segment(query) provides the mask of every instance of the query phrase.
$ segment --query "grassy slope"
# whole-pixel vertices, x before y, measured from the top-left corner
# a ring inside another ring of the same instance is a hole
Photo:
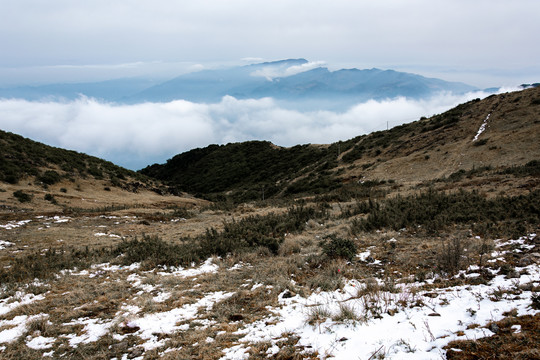
[[[144,179],[134,172],[115,165],[112,163],[101,159],[77,152],[49,146],[23,137],[9,132],[0,131],[0,144],[2,151],[0,158],[0,181],[6,182],[14,184],[26,176],[43,176],[46,170],[53,170],[58,171],[69,176],[78,176],[83,177],[92,176],[99,179],[104,178],[115,178],[123,180],[127,177]]]
[[[77,211],[82,209],[133,207],[141,204],[169,202],[171,206],[180,206],[197,201],[168,196],[161,196],[170,190],[155,180],[133,171],[126,169],[104,160],[84,154],[45,145],[12,133],[0,131],[0,201],[2,205],[0,215],[8,215],[14,211],[31,210],[39,212]]]

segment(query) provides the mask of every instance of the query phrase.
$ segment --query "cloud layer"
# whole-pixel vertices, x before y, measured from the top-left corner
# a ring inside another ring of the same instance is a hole
[[[180,100],[164,103],[147,103],[131,105],[122,105],[99,102],[90,98],[83,98],[69,102],[31,102],[23,100],[0,100],[0,128],[51,145],[83,152],[106,159],[132,169],[138,169],[155,162],[163,162],[174,155],[197,147],[251,140],[268,140],[278,145],[285,146],[307,143],[329,143],[341,140],[346,140],[359,135],[416,120],[420,117],[440,113],[458,104],[477,97],[485,97],[486,93],[470,93],[465,95],[440,94],[428,100],[410,100],[403,98],[381,101],[372,100],[355,106],[344,112],[317,111],[307,112],[286,109],[270,98],[241,100],[228,96],[224,97],[221,102],[213,104],[201,104]]]

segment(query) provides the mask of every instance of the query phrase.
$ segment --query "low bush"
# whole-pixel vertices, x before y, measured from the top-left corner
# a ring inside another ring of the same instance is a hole
[[[18,201],[22,203],[29,202],[32,200],[33,196],[22,191],[22,190],[18,190],[14,192],[13,195]]]
[[[52,194],[48,193],[46,194],[45,194],[44,198],[46,201],[50,201],[53,204],[57,204],[57,202],[55,198]]]
[[[509,174],[520,177],[527,176],[536,176],[536,177],[540,176],[540,160],[533,160],[521,166],[513,166],[505,169],[500,172],[502,174]]]
[[[438,269],[442,272],[447,274],[452,275],[458,272],[461,268],[462,262],[463,264],[464,250],[465,248],[463,242],[459,238],[455,238],[450,241],[443,243],[439,252],[438,257]]]
[[[344,239],[333,235],[329,235],[325,237],[326,241],[322,245],[323,253],[330,258],[342,258],[350,261],[353,260],[357,252],[357,248],[355,244],[352,240],[348,239]]]
[[[352,222],[351,231],[354,234],[364,231],[372,231],[385,228],[396,230],[404,228],[421,226],[430,233],[435,233],[453,224],[479,223],[487,221],[493,223],[493,235],[515,235],[519,232],[524,233],[528,227],[536,226],[540,220],[540,191],[536,190],[526,195],[511,197],[499,197],[492,199],[487,199],[476,192],[469,192],[461,191],[451,194],[447,194],[430,190],[421,194],[404,197],[399,196],[394,198],[379,201],[369,208],[369,212],[367,216]]]
[[[191,262],[201,260],[197,253],[195,244],[187,243],[175,244],[169,243],[156,236],[149,236],[143,235],[142,240],[136,239],[121,242],[112,252],[116,255],[121,255],[121,263],[127,265],[138,262],[142,263],[143,267],[148,268],[152,268],[159,265],[168,266],[176,266],[190,264]]]
[[[51,248],[43,252],[37,252],[21,257],[12,259],[9,267],[0,268],[0,283],[19,282],[23,282],[37,278],[42,279],[52,278],[60,270],[76,268],[82,269],[87,267],[94,263],[110,260],[111,256],[110,250],[105,248],[96,250],[68,248]]]
[[[61,177],[56,171],[52,170],[47,170],[49,171],[46,171],[37,178],[37,180],[47,185],[52,185],[59,182],[61,179]]]

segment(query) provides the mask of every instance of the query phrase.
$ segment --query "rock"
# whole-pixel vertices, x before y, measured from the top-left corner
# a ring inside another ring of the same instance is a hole
[[[294,293],[288,290],[287,290],[283,293],[282,297],[283,299],[290,298],[294,297],[295,295]]]
[[[144,353],[144,348],[139,346],[140,347],[133,348],[128,354],[128,359],[131,359],[142,356]]]
[[[530,265],[534,263],[534,261],[532,257],[530,256],[524,256],[519,260],[518,265],[520,267],[525,267]]]
[[[114,344],[111,345],[111,348],[112,352],[117,353],[123,353],[127,351],[128,347],[128,342],[126,341],[122,341],[122,342]]]
[[[519,278],[520,276],[520,275],[517,271],[513,270],[514,271],[510,271],[506,276],[506,278],[510,279],[515,278]]]
[[[489,327],[489,330],[496,334],[500,331],[500,329],[498,325],[496,323],[492,323]]]
[[[232,314],[229,316],[229,320],[233,322],[238,321],[240,321],[244,319],[244,316],[240,314]]]

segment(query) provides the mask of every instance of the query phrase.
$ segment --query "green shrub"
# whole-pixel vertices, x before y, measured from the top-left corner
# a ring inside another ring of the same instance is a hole
[[[344,239],[333,235],[329,235],[325,237],[325,241],[322,245],[323,253],[330,258],[341,258],[346,259],[350,261],[353,260],[357,252],[357,248],[355,244],[352,240],[348,239]]]
[[[528,194],[514,197],[498,197],[494,199],[487,199],[475,192],[460,191],[452,194],[430,190],[421,194],[404,197],[399,196],[374,203],[370,208],[367,217],[352,221],[351,232],[372,231],[384,228],[399,230],[403,228],[423,226],[428,232],[437,232],[447,226],[454,224],[475,223],[488,221],[494,223],[494,235],[514,234],[518,231],[526,231],[527,225],[534,226],[540,221],[540,190],[533,191]]]
[[[191,262],[201,260],[195,250],[195,246],[186,243],[180,244],[175,244],[169,243],[156,236],[149,236],[143,235],[141,240],[135,239],[128,241],[124,241],[117,246],[112,252],[119,255],[122,254],[122,263],[126,265],[138,262],[142,263],[145,268],[152,268],[159,265],[168,266],[176,266],[190,264]]]
[[[500,172],[502,174],[510,174],[521,177],[526,176],[540,176],[540,160],[533,160],[521,166],[514,166],[507,168]]]
[[[13,259],[10,263],[10,267],[5,267],[0,270],[0,283],[17,282],[26,282],[35,278],[44,279],[53,278],[56,272],[66,269],[72,269],[76,267],[82,269],[87,267],[94,263],[110,260],[111,254],[109,250],[104,248],[95,250],[68,248],[51,248],[43,252],[37,252],[18,258]]]
[[[37,178],[37,180],[47,185],[52,185],[60,181],[61,177],[56,171],[52,170],[47,170],[49,171],[46,171]]]
[[[53,195],[48,193],[46,195],[45,193],[44,199],[47,201],[49,201],[54,204],[57,204],[57,202]]]
[[[18,201],[22,203],[29,202],[32,200],[33,196],[22,191],[23,190],[18,190],[13,193],[13,196],[18,199]]]

